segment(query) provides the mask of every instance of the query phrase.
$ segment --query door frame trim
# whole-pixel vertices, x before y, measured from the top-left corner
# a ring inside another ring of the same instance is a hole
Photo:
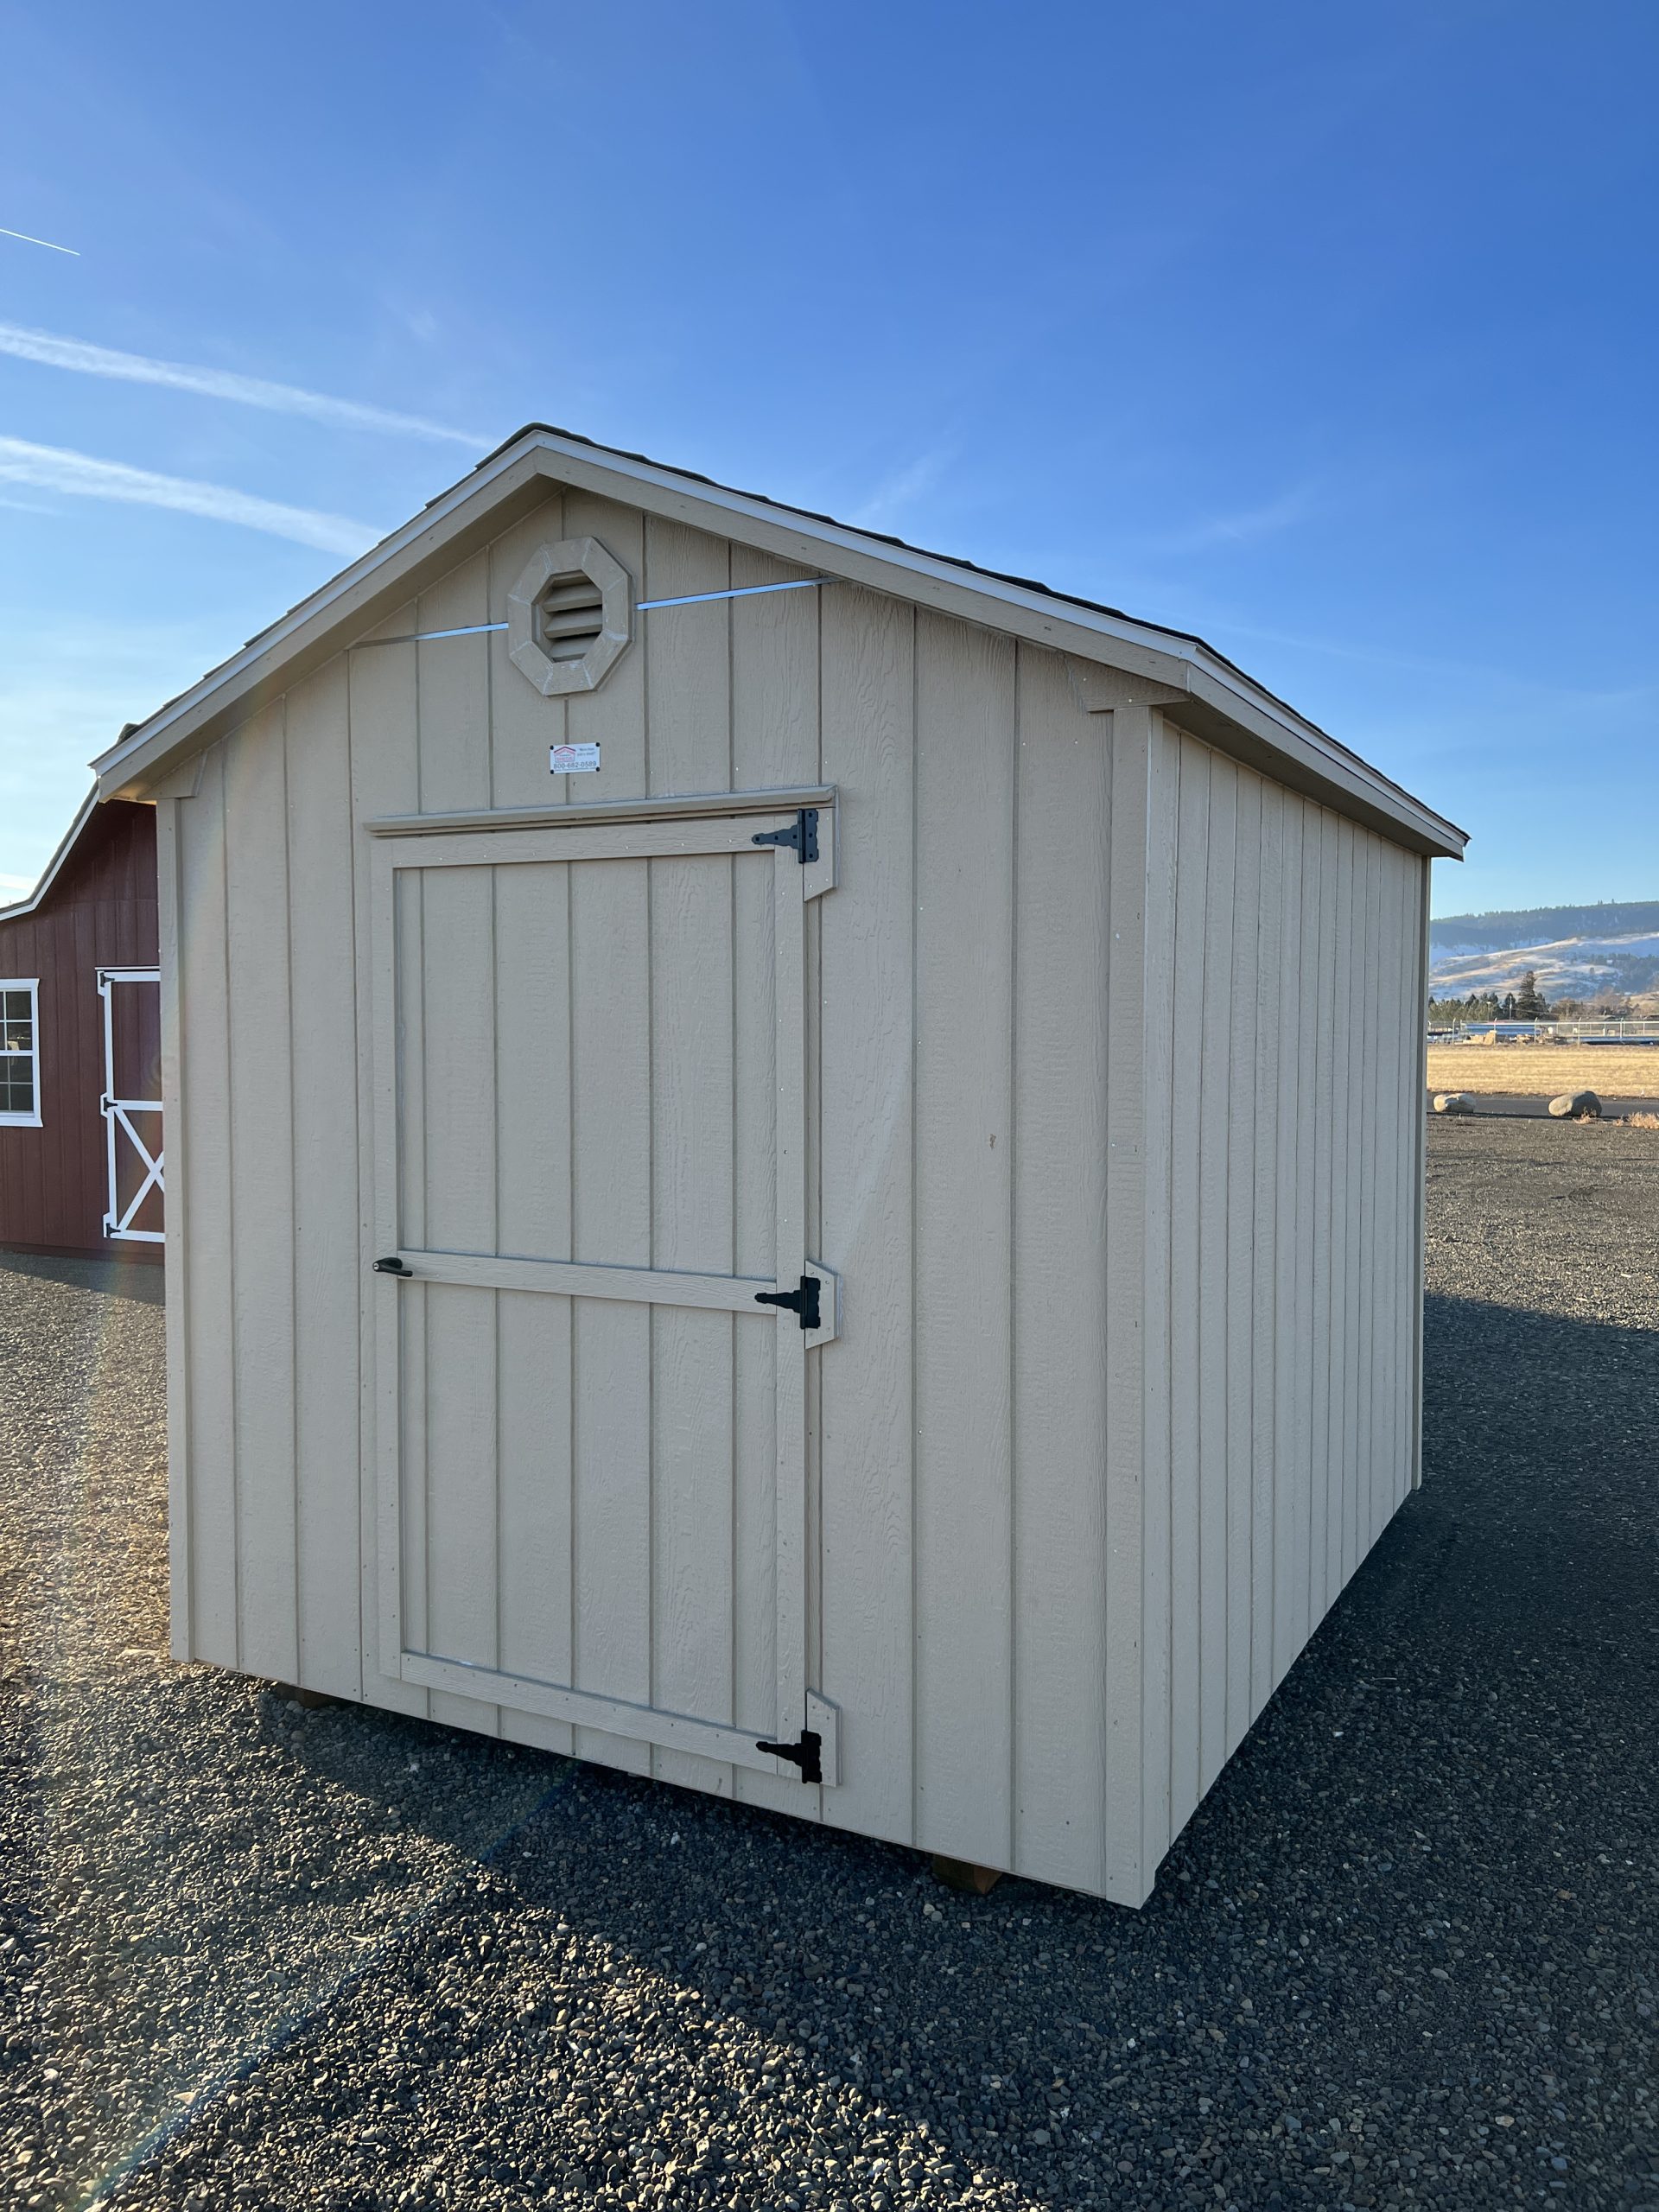
[[[692,795],[627,804],[372,821],[370,992],[373,1156],[372,1235],[363,1264],[395,1251],[415,1278],[492,1287],[509,1287],[753,1313],[758,1294],[813,1274],[825,1285],[821,1325],[805,1332],[788,1311],[776,1315],[778,1731],[786,1736],[814,1723],[825,1740],[824,1783],[837,1779],[834,1713],[807,1685],[807,1440],[804,1353],[838,1333],[840,1281],[805,1258],[806,1077],[805,906],[836,884],[836,828],[834,786],[798,791]],[[804,804],[820,809],[817,858],[807,862],[788,846],[771,847],[774,906],[777,1128],[776,1275],[769,1284],[755,1279],[404,1249],[399,1243],[396,884],[399,870],[756,853],[756,827],[786,829]],[[758,1748],[754,1736],[731,1726],[407,1647],[403,1624],[403,1445],[400,1282],[410,1276],[375,1275],[378,1610],[380,1670],[395,1681],[537,1713],[798,1781],[794,1768]]]
[[[141,1230],[130,1226],[152,1187],[162,1194],[165,1220],[165,1133],[154,1157],[129,1118],[130,1112],[162,1114],[163,1099],[128,1099],[115,1096],[112,986],[120,983],[155,983],[160,990],[161,971],[158,966],[100,966],[95,970],[97,992],[103,1003],[104,1084],[99,1109],[105,1124],[108,1204],[103,1222],[104,1235],[110,1240],[165,1243],[165,1230]],[[118,1211],[117,1124],[118,1121],[145,1172],[137,1191],[124,1211]],[[36,1080],[38,1098],[38,1027]]]
[[[646,799],[577,802],[530,808],[463,810],[370,818],[364,826],[373,837],[425,835],[439,831],[568,826],[593,823],[795,811],[805,807],[833,809],[837,795],[835,785],[804,785],[729,792],[677,794]]]

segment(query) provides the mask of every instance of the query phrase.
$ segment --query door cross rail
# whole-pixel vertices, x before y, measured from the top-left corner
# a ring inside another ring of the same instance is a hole
[[[131,1225],[152,1188],[164,1193],[164,1147],[153,1155],[130,1117],[132,1111],[161,1112],[160,1102],[114,1100],[106,1096],[100,1103],[110,1130],[111,1202],[104,1217],[103,1232],[108,1237],[160,1241],[160,1232],[133,1230]],[[116,1213],[114,1158],[117,1125],[124,1132],[144,1172],[138,1187],[118,1217]]]

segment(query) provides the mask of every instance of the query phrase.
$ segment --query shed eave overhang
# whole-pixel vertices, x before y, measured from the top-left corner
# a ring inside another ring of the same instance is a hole
[[[538,503],[552,482],[611,497],[866,587],[1136,675],[1183,696],[1166,710],[1196,734],[1422,854],[1461,858],[1465,835],[1253,681],[1203,640],[808,513],[543,426],[531,426],[486,458],[477,469],[95,760],[99,798],[143,798],[189,756],[391,615],[427,584]]]

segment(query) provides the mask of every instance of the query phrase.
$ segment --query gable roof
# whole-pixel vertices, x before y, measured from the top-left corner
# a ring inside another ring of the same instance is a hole
[[[18,919],[38,910],[73,855],[100,800],[97,784],[86,794],[69,826],[31,892],[16,902],[0,907],[0,923]]]
[[[1081,662],[1122,672],[1170,704],[1179,724],[1248,763],[1420,852],[1461,858],[1466,836],[1265,689],[1198,637],[1129,616],[1122,611],[754,494],[542,424],[530,424],[485,458],[463,479],[189,689],[128,732],[94,763],[99,797],[142,797],[268,698],[309,673],[540,502],[555,485],[575,487],[700,528],[877,590],[1062,651]]]

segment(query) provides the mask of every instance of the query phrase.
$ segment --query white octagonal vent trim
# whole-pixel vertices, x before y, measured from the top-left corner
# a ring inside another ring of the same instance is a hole
[[[508,598],[509,656],[516,667],[545,696],[594,690],[627,645],[631,636],[632,591],[630,575],[596,538],[582,537],[541,545],[525,566]]]

